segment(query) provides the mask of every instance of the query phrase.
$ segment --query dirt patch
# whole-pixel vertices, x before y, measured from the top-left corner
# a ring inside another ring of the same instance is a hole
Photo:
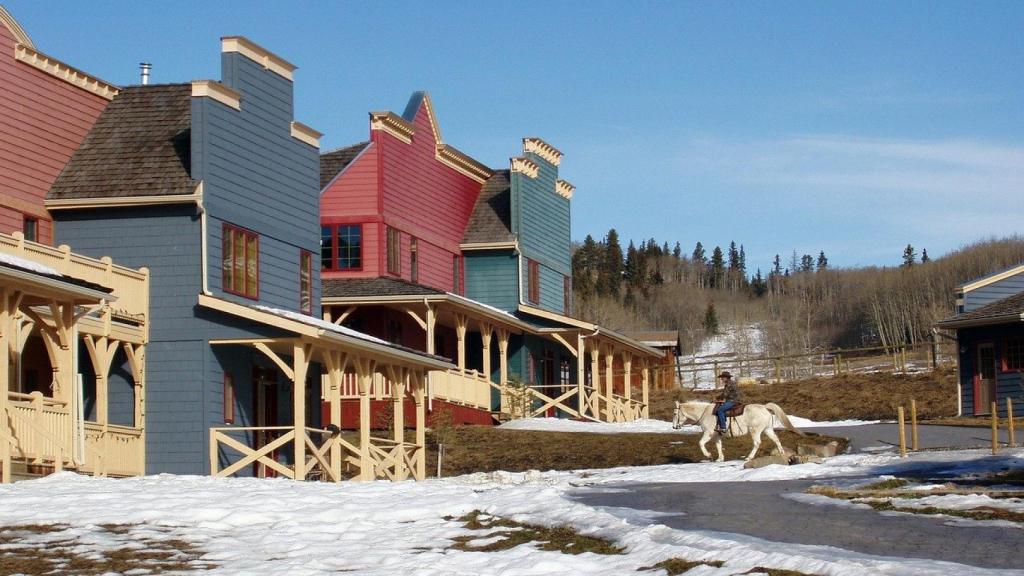
[[[132,537],[132,525],[104,525],[96,527],[100,537],[109,537],[112,541],[101,545],[85,541],[68,526],[58,525],[21,525],[0,527],[0,546],[3,550],[0,560],[0,574],[48,575],[52,574],[85,575],[129,572],[141,575],[212,569],[215,565],[200,561],[203,552],[190,543],[179,539],[156,539],[149,537]]]
[[[705,562],[695,561],[689,561],[678,558],[671,558],[656,564],[639,568],[638,571],[642,571],[665,570],[669,576],[677,576],[685,573],[692,569],[701,566],[720,567],[724,564],[719,561],[709,561]]]
[[[685,434],[645,433],[608,434],[514,430],[490,427],[462,426],[449,430],[443,459],[442,476],[501,470],[513,472],[532,470],[566,470],[690,463],[705,460],[697,445],[699,435]],[[847,441],[824,436],[811,435],[800,437],[788,431],[779,431],[780,440],[786,448],[795,449],[798,441],[804,444],[825,444],[832,440],[839,440],[842,451]],[[723,440],[723,447],[726,459],[740,459],[745,457],[752,447],[748,436]],[[428,434],[428,451],[427,474],[436,475],[437,447],[432,435]],[[768,454],[773,447],[770,442],[763,442],[759,454]]]
[[[825,378],[815,378],[768,384],[754,384],[741,387],[745,402],[753,403],[776,402],[788,413],[818,421],[895,419],[899,404],[909,408],[911,398],[917,401],[918,416],[921,420],[952,417],[956,414],[956,374],[951,368],[922,374],[894,374],[890,373],[848,374]],[[716,392],[680,389],[652,391],[650,413],[652,418],[672,420],[675,400],[711,400]]]
[[[488,515],[476,510],[458,519],[468,529],[485,533],[453,538],[454,543],[450,548],[454,550],[484,552],[506,550],[525,544],[536,544],[539,550],[552,551],[575,555],[588,552],[605,555],[617,555],[625,553],[623,549],[614,545],[608,540],[579,534],[576,530],[568,526],[547,527],[516,522],[511,520]]]

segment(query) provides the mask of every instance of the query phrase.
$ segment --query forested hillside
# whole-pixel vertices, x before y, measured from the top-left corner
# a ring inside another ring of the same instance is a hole
[[[749,270],[742,245],[709,248],[698,242],[692,250],[684,252],[678,241],[672,248],[651,238],[623,249],[614,228],[599,242],[589,236],[574,250],[573,269],[577,316],[621,330],[642,329],[679,329],[687,350],[725,325],[758,325],[763,331],[770,354],[790,354],[823,349],[914,344],[929,339],[932,323],[954,312],[956,286],[968,280],[1024,262],[1024,238],[1018,236],[982,241],[936,259],[907,245],[900,267],[831,268],[823,251],[816,255],[792,253],[785,261],[777,255],[767,270]]]

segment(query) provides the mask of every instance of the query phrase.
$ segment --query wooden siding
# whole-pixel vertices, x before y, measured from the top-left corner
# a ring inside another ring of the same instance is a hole
[[[22,232],[22,215],[27,212],[40,220],[39,242],[53,243],[52,227],[43,204],[46,193],[106,105],[107,100],[14,59],[16,41],[8,29],[0,24],[0,139],[4,144],[0,149],[0,233]]]
[[[291,123],[293,119],[293,83],[236,52],[222,53],[223,83],[243,94],[241,110],[235,110],[209,98],[194,98],[192,105],[192,177],[203,182],[204,202],[209,215],[207,250],[211,292],[225,299],[251,304],[246,298],[225,293],[221,288],[221,221],[253,231],[259,235],[259,304],[299,312],[299,251],[319,252],[319,150],[291,137]],[[319,308],[319,271],[314,268],[314,310]]]
[[[512,173],[511,185],[513,216],[513,230],[517,235],[524,255],[562,274],[571,274],[570,201],[555,192],[555,183],[558,178],[558,168],[535,154],[525,155],[539,166],[538,178],[529,178],[520,173]],[[557,306],[558,311],[562,308],[560,300]]]
[[[469,298],[508,311],[518,310],[519,296],[517,289],[517,263],[519,259],[513,255],[511,250],[469,252],[465,254],[465,295]]]
[[[963,414],[969,416],[975,413],[974,396],[974,381],[977,359],[977,346],[981,343],[993,343],[997,368],[996,375],[996,398],[999,416],[1006,417],[1006,398],[1013,398],[1016,416],[1020,414],[1024,405],[1024,373],[1013,371],[1005,372],[1001,370],[1006,340],[1012,337],[1024,337],[1024,324],[996,326],[958,330],[958,345],[965,351],[959,355],[959,380],[961,395],[961,409]],[[978,407],[980,413],[988,413],[989,407]]]
[[[1021,273],[992,283],[988,285],[971,291],[964,294],[964,312],[969,312],[993,302],[1019,293],[1024,292],[1024,273]]]
[[[320,218],[323,223],[336,222],[340,219],[360,217],[366,220],[376,219],[379,215],[378,160],[378,147],[372,141],[351,164],[322,191],[320,199]]]

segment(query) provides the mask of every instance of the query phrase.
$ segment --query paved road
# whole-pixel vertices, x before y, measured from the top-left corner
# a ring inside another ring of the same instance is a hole
[[[898,448],[898,425],[894,423],[858,426],[805,428],[804,431],[851,439],[851,452],[874,451],[881,448]],[[991,446],[990,429],[966,427],[919,425],[920,448],[954,448],[987,447]],[[1005,430],[1000,430],[1000,438],[1002,442],[1007,442],[1007,434]],[[910,426],[906,425],[908,449],[911,441]],[[1018,440],[1024,439],[1024,431],[1018,435]]]
[[[973,526],[945,526],[946,519],[914,515],[882,515],[875,511],[843,507],[824,507],[783,498],[782,494],[800,492],[815,482],[811,481],[779,481],[775,482],[733,482],[652,484],[617,486],[629,490],[624,492],[582,492],[575,494],[577,499],[590,505],[620,507],[673,513],[650,521],[679,529],[703,530],[743,534],[774,542],[831,546],[872,555],[942,560],[986,568],[1021,568],[1024,531],[1012,528]]]
[[[884,515],[872,510],[834,506],[824,507],[784,498],[783,494],[798,493],[822,479],[797,481],[682,483],[622,485],[622,492],[580,491],[574,497],[591,505],[658,511],[673,514],[650,521],[680,529],[705,530],[748,535],[775,542],[830,546],[873,555],[933,559],[988,568],[1023,568],[1024,564],[1020,552],[1024,544],[1024,529],[972,525],[947,526],[948,518],[904,514]],[[880,448],[897,449],[899,428],[894,423],[852,427],[813,428],[807,431],[850,438],[852,451],[876,451]],[[919,431],[922,448],[989,446],[989,429],[945,426],[921,426]],[[872,474],[886,473],[925,478],[942,476],[939,471],[907,463],[893,465],[891,470],[872,470]]]

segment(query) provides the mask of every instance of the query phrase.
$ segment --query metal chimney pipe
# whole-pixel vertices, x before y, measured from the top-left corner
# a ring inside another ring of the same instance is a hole
[[[141,77],[141,85],[149,85],[150,72],[152,67],[151,63],[143,62],[139,64]]]

